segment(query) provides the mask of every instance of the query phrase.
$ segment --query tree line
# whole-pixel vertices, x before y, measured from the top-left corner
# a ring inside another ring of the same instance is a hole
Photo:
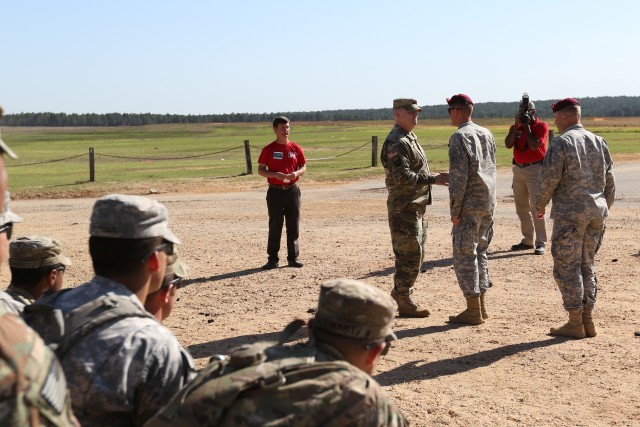
[[[2,121],[4,126],[34,126],[57,127],[92,126],[136,126],[156,124],[195,123],[221,123],[270,122],[275,116],[285,115],[294,121],[359,121],[390,120],[394,117],[391,108],[358,109],[299,112],[249,113],[210,114],[194,115],[139,113],[75,114],[45,112],[41,113],[22,113],[5,115]],[[640,96],[606,96],[580,98],[584,117],[640,117]],[[518,107],[518,102],[489,102],[475,104],[474,118],[509,118],[514,117]],[[447,118],[446,105],[439,105],[423,106],[422,116],[430,118]],[[544,117],[552,117],[551,104],[556,100],[533,100],[536,104],[538,115]]]

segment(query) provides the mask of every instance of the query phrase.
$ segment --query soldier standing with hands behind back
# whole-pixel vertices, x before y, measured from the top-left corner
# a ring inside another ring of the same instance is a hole
[[[386,176],[385,182],[389,193],[387,203],[389,224],[395,260],[394,288],[391,294],[397,303],[399,315],[403,317],[426,317],[431,314],[426,308],[418,306],[411,298],[412,291],[423,261],[425,252],[427,221],[424,217],[426,206],[431,204],[431,185],[448,185],[448,173],[430,174],[427,158],[413,131],[417,124],[418,115],[421,110],[415,99],[399,99],[393,100],[393,110],[396,123],[384,142],[381,153],[381,162],[384,167]]]
[[[544,218],[537,219],[533,200],[537,187],[538,178],[546,152],[549,130],[548,123],[539,120],[535,115],[535,104],[529,100],[529,95],[525,91],[515,119],[515,124],[511,126],[505,140],[505,148],[513,148],[513,177],[512,186],[516,211],[519,218],[523,237],[521,242],[512,246],[510,250],[515,251],[533,249],[535,244],[534,254],[539,255],[544,254],[547,239],[545,222]]]
[[[561,135],[555,137],[551,142],[541,170],[538,187],[534,200],[539,217],[544,216],[546,204],[553,200],[551,215],[553,219],[552,243],[552,254],[554,262],[553,274],[562,295],[563,304],[569,315],[569,322],[558,328],[551,328],[550,335],[578,338],[595,337],[596,331],[592,316],[597,294],[594,259],[598,242],[601,238],[604,222],[614,201],[615,191],[615,181],[612,169],[613,164],[606,141],[583,128],[581,122],[581,108],[577,99],[566,98],[552,105],[556,125]]]

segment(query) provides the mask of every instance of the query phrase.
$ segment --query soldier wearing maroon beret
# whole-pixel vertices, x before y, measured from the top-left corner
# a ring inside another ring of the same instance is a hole
[[[596,300],[596,285],[594,260],[597,244],[600,239],[605,220],[614,201],[615,191],[615,181],[612,169],[612,161],[606,141],[602,138],[586,130],[581,123],[581,106],[576,98],[565,98],[552,105],[556,125],[560,134],[552,139],[543,163],[534,202],[539,218],[544,215],[546,205],[552,200],[551,216],[554,220],[551,251],[554,262],[554,276],[562,296],[564,308],[569,312],[569,322],[558,328],[550,328],[551,335],[581,338],[597,336],[592,314]]]
[[[453,251],[453,265],[459,286],[466,300],[467,308],[457,315],[449,317],[449,322],[474,325],[483,323],[488,316],[485,306],[485,294],[490,285],[488,269],[487,250],[491,237],[494,212],[496,204],[496,147],[494,137],[489,130],[472,122],[473,102],[469,96],[464,94],[458,94],[447,99],[450,122],[458,128],[449,139],[449,176],[450,212],[452,227]]]

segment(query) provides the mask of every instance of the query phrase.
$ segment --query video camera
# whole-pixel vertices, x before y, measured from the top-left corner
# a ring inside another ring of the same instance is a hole
[[[523,110],[519,115],[519,119],[520,123],[525,124],[527,124],[534,119],[533,114],[529,113],[528,109],[529,105],[529,96],[527,92],[524,92],[522,98],[521,104],[520,105],[520,109]]]

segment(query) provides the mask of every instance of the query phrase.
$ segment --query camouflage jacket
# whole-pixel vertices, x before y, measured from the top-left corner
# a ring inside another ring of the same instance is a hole
[[[15,300],[11,295],[4,291],[0,291],[0,306],[9,312],[19,315],[22,311],[24,307],[24,305]]]
[[[496,204],[496,145],[492,134],[489,130],[471,122],[466,122],[461,125],[456,132],[451,135],[449,142],[449,157],[450,163],[449,176],[450,212],[451,217],[459,217],[464,212],[494,212]]]
[[[553,138],[548,148],[538,180],[538,189],[535,196],[535,208],[542,212],[551,199],[553,203],[551,213],[552,219],[560,214],[563,218],[574,219],[580,217],[587,219],[603,218],[608,216],[608,209],[613,205],[615,193],[615,181],[612,169],[613,164],[606,141],[602,138],[588,131],[580,124],[570,126],[563,134]]]
[[[35,302],[35,298],[27,291],[21,288],[17,287],[11,284],[7,289],[7,293],[17,302],[23,307],[27,305],[31,304]]]
[[[41,298],[28,309],[35,308],[39,305],[50,305],[61,310],[65,316],[76,309],[106,294],[130,300],[143,315],[120,318],[97,328],[81,339],[67,350],[61,362],[70,386],[74,411],[82,425],[99,426],[140,426],[153,415],[195,375],[193,359],[179,343],[171,332],[148,313],[135,295],[122,284],[101,276],[95,276],[91,281],[72,289]],[[42,331],[38,329],[46,343],[54,342],[55,331]]]
[[[26,325],[18,316],[8,311],[0,303],[0,426],[27,426],[32,425],[55,426],[77,426],[78,424],[72,412],[70,395],[62,369],[53,353],[33,330]]]
[[[300,426],[408,426],[406,419],[384,393],[380,385],[368,375],[344,360],[340,353],[328,345],[315,342],[285,347],[271,343],[263,342],[237,348],[227,357],[212,358],[212,362],[156,416],[144,427],[179,426]]]
[[[381,162],[385,170],[385,182],[389,193],[388,198],[388,204],[395,210],[415,209],[416,206],[431,205],[431,184],[435,184],[435,178],[430,178],[428,183],[423,183],[419,176],[429,177],[430,175],[426,154],[418,142],[416,135],[412,132],[408,133],[396,124],[386,138],[381,151]]]

